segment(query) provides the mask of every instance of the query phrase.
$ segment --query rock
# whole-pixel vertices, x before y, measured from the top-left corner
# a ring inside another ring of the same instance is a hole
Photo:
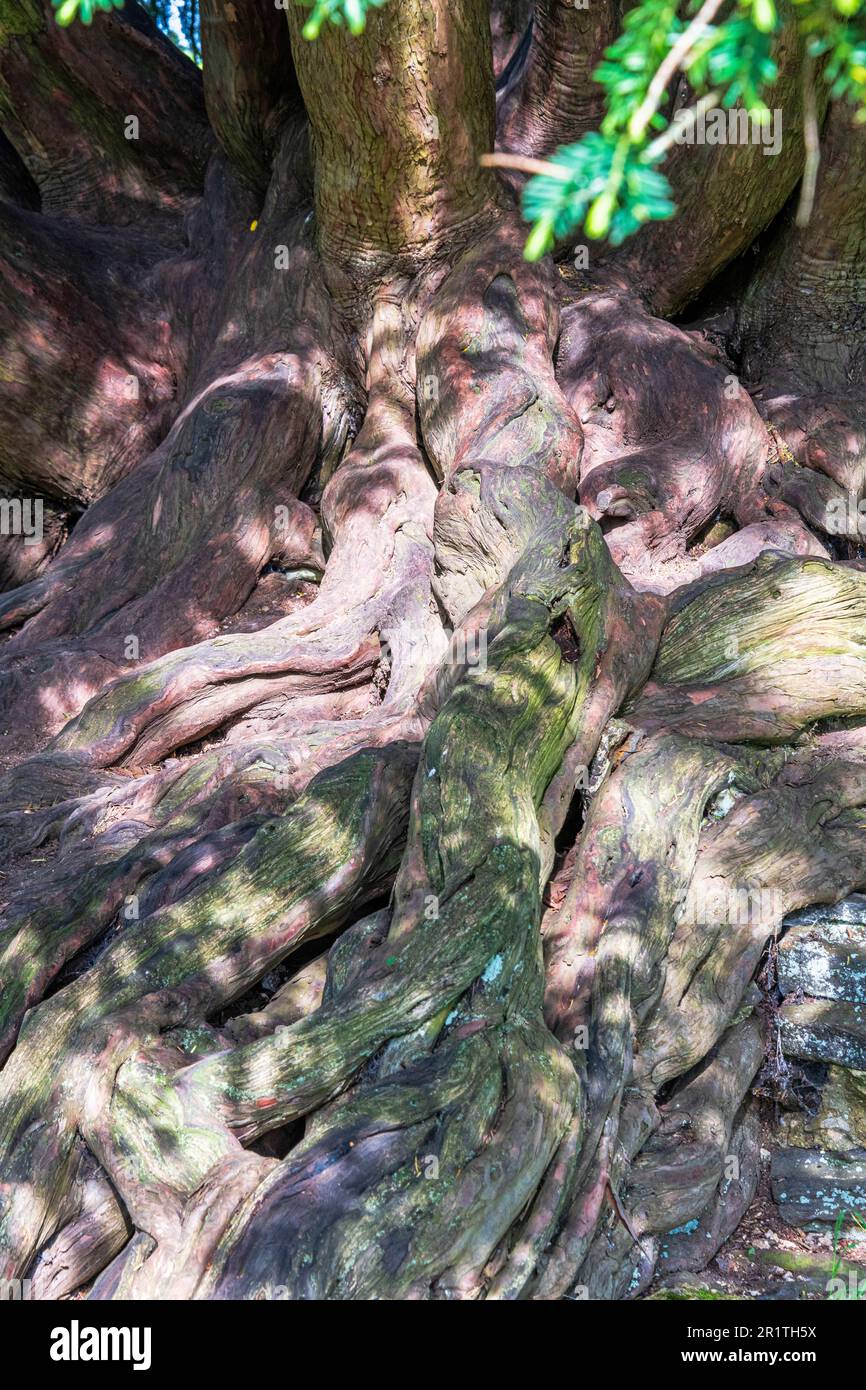
[[[846,900],[832,908],[810,908],[787,919],[788,927],[780,943],[777,963],[779,987],[784,995],[798,992],[820,998],[843,1000],[851,1003],[866,1002],[866,898],[858,897]]]
[[[805,1226],[815,1222],[835,1224],[840,1213],[845,1211],[866,1214],[866,1149],[857,1150],[845,1158],[815,1150],[788,1149],[777,1153],[771,1163],[771,1185],[773,1200],[778,1205],[782,1218],[790,1225]]]
[[[785,918],[784,924],[786,928],[801,926],[821,926],[827,924],[837,924],[845,926],[866,926],[866,894],[855,893],[832,906],[818,904],[800,909]]]
[[[866,1072],[854,1071],[832,1064],[828,1068],[827,1079],[820,1091],[820,1105],[816,1114],[810,1115],[803,1111],[792,1111],[782,1114],[779,1123],[779,1139],[781,1148],[823,1149],[845,1155],[856,1149],[866,1149]]]
[[[824,1299],[834,1297],[834,1282],[837,1289],[840,1283],[844,1291],[851,1287],[858,1291],[864,1275],[864,1267],[840,1258],[836,1251],[823,1254],[819,1251],[775,1249],[755,1251],[755,1257],[759,1265],[767,1269],[777,1268],[785,1271],[783,1278],[787,1281],[796,1280],[801,1286],[805,1285],[811,1295]]]
[[[837,1001],[809,999],[799,1002],[787,998],[780,1009],[781,1042],[783,1051],[790,1056],[833,1063],[858,1071],[866,1071],[866,1005]]]

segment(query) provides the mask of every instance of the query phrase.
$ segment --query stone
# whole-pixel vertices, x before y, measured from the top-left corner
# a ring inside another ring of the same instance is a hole
[[[779,1014],[782,1051],[790,1056],[833,1063],[858,1071],[866,1071],[866,1005],[821,999],[794,1000],[789,998],[784,1001]]]
[[[827,1079],[821,1088],[819,1108],[814,1115],[801,1110],[784,1112],[780,1118],[778,1128],[779,1146],[783,1148],[822,1149],[845,1155],[856,1149],[866,1148],[866,1073],[831,1064],[827,1070]]]
[[[866,1003],[866,899],[858,895],[830,908],[810,908],[787,918],[787,928],[780,942],[777,963],[779,988],[786,995],[798,992],[814,997]]]
[[[791,1225],[801,1227],[817,1222],[835,1225],[840,1213],[851,1212],[866,1217],[866,1149],[856,1150],[845,1158],[816,1150],[789,1149],[777,1152],[772,1159],[770,1172],[772,1196],[784,1220]]]

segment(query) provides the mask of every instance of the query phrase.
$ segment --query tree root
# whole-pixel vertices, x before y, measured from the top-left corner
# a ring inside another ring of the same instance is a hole
[[[40,1297],[62,1296],[94,1279],[94,1299],[630,1297],[664,1269],[697,1269],[727,1235],[754,1189],[756,1124],[748,1094],[766,1047],[751,981],[785,913],[866,883],[861,831],[866,792],[863,573],[833,560],[806,523],[861,481],[859,416],[848,376],[770,380],[758,411],[718,346],[650,315],[623,286],[524,262],[520,227],[476,158],[492,142],[493,90],[466,61],[487,21],[486,6],[467,0],[403,15],[420,89],[389,9],[371,16],[380,46],[294,45],[319,175],[311,190],[307,127],[282,39],[255,65],[260,20],[245,3],[231,32],[206,8],[207,102],[219,142],[182,251],[133,287],[137,306],[160,304],[172,338],[143,354],[155,382],[178,375],[151,442],[117,462],[120,479],[87,514],[52,564],[4,600],[6,694],[52,744],[5,775],[0,837],[19,856],[44,847],[45,866],[13,865],[0,957],[0,1271],[32,1278]],[[798,172],[794,140],[770,173],[754,148],[715,161],[707,195],[726,204],[713,246],[704,235],[663,276],[652,236],[634,239],[647,302],[669,307],[696,291],[779,207]],[[269,564],[316,573],[316,597],[263,630],[223,632]],[[548,5],[521,82],[526,94],[557,64],[586,18]],[[357,201],[373,158],[357,108],[380,72],[389,74],[376,116],[390,159],[375,208]],[[587,92],[551,85],[550,122],[516,119],[518,85],[499,102],[502,134],[581,119]],[[64,507],[88,485],[99,492],[115,465],[99,457],[95,483],[55,451],[46,464]],[[9,218],[50,243],[53,231],[20,205],[38,197],[8,156]],[[758,281],[740,319],[745,366],[772,325]],[[792,1005],[784,1023],[803,1047],[823,1048],[822,1025]],[[336,52],[347,81],[326,110],[317,78]],[[322,263],[310,247],[306,216],[313,198]],[[741,180],[751,213],[740,219],[730,180]],[[679,231],[693,237],[695,200],[687,198]],[[249,68],[247,98],[230,80]]]
[[[765,548],[785,549],[797,553],[825,553],[789,508],[780,508],[760,486],[772,446],[750,397],[714,351],[677,327],[649,316],[631,296],[618,293],[585,294],[565,310],[556,373],[566,397],[580,418],[586,442],[580,477],[580,499],[606,528],[611,552],[623,572],[637,587],[667,593],[706,573],[748,561]],[[709,541],[715,549],[695,548],[723,518],[729,525]],[[742,529],[725,541],[737,522]]]

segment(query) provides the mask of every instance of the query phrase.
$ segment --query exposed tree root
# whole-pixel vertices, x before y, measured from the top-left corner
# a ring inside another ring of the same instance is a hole
[[[766,547],[798,553],[826,553],[790,509],[772,500],[761,484],[772,446],[749,395],[712,349],[692,335],[650,315],[628,294],[586,293],[565,310],[556,371],[564,392],[580,419],[585,438],[580,487],[581,500],[608,528],[608,542],[619,567],[639,587],[665,593],[717,568],[730,568],[749,560]]]
[[[233,1129],[249,1140],[260,1127],[263,1099],[267,1126],[280,1124],[323,1100],[392,1038],[368,1084],[339,1106],[325,1134],[319,1122],[313,1154],[293,1156],[249,1200],[242,1248],[235,1255],[231,1229],[205,1286],[230,1295],[257,1285],[302,1280],[296,1291],[348,1296],[411,1293],[435,1279],[466,1296],[476,1284],[503,1222],[510,1225],[540,1178],[576,1099],[574,1074],[541,1025],[539,960],[534,928],[540,909],[542,843],[536,807],[579,718],[600,641],[592,636],[607,562],[599,535],[578,517],[572,524],[573,561],[561,566],[562,531],[534,544],[498,598],[491,624],[487,671],[459,681],[431,729],[417,776],[409,850],[395,893],[395,909],[388,936],[358,976],[313,1014],[286,1031],[197,1064],[177,1078],[182,1105],[222,1112]],[[336,1144],[364,1173],[373,1153],[381,1191],[374,1225],[352,1222],[351,1240],[364,1255],[349,1270],[341,1256],[331,1273],[327,1256],[341,1218],[341,1186],[327,1199],[333,1176],[319,1157],[305,1180],[306,1165]],[[490,769],[473,768],[473,804],[486,797],[490,844],[466,841],[463,742],[477,748],[482,737],[490,750]],[[259,1210],[271,1228],[275,1209],[284,1230],[296,1229],[289,1198],[297,1189],[298,1231],[291,1266],[271,1266],[277,1251],[256,1238]],[[505,1158],[511,1143],[527,1142],[523,1106],[538,1112],[537,1156],[525,1164],[517,1190]],[[561,610],[586,642],[576,666],[564,657],[547,630]],[[384,1149],[369,1132],[371,1100],[379,1117],[395,1084],[395,1104]],[[328,1182],[319,1199],[322,1232],[302,1219],[308,1182]],[[425,1112],[437,1125],[434,1178],[422,1172]],[[510,1101],[493,1136],[486,1133],[500,1105],[501,1064]],[[417,1068],[424,1098],[406,1110]],[[145,1269],[125,1291],[154,1288]],[[440,1096],[434,1078],[442,1069],[450,1090]],[[252,1264],[245,1252],[251,1239],[259,1253]],[[525,712],[517,723],[505,713],[516,706]],[[500,738],[484,731],[498,717]],[[469,1192],[477,1197],[470,1215],[466,1206]],[[464,1102],[450,1119],[457,1096]]]
[[[111,1093],[115,1072],[145,1041],[166,1028],[196,1023],[238,994],[307,937],[328,929],[357,902],[382,890],[404,829],[408,779],[415,760],[396,744],[387,753],[349,760],[314,786],[285,819],[265,819],[228,873],[231,880],[211,876],[206,889],[131,926],[112,944],[96,966],[31,1014],[0,1080],[0,1107],[4,1115],[4,1167],[10,1182],[1,1221],[4,1268],[21,1269],[57,1225],[57,1209],[77,1171],[74,1135],[100,1116]],[[37,1117],[47,1107],[54,1117],[46,1124]],[[53,1042],[46,1051],[43,1030],[46,1025]]]
[[[756,406],[719,343],[652,317],[690,299],[781,210],[801,167],[796,132],[773,162],[756,146],[676,151],[680,220],[646,232],[587,278],[526,262],[509,194],[477,160],[493,143],[495,98],[482,0],[389,7],[370,16],[368,38],[350,48],[336,32],[302,45],[292,6],[293,60],[282,13],[237,0],[236,25],[205,0],[205,102],[220,151],[179,178],[173,131],[158,159],[110,144],[111,184],[89,158],[57,170],[51,141],[82,141],[77,119],[46,131],[27,103],[0,154],[5,278],[0,309],[28,314],[29,334],[7,340],[18,384],[3,403],[19,443],[1,455],[5,484],[52,500],[53,525],[1,603],[3,704],[29,756],[3,775],[0,840],[13,854],[0,947],[0,1270],[55,1298],[91,1283],[93,1298],[482,1298],[631,1297],[663,1269],[699,1269],[727,1237],[754,1192],[757,1136],[750,1090],[767,1046],[752,979],[785,914],[865,885],[866,575],[830,557],[859,524],[831,525],[830,505],[863,490],[860,299],[842,336],[808,313],[815,248],[785,213],[777,246],[742,298],[735,342]],[[596,123],[585,74],[613,19],[562,5],[498,10],[499,143],[538,153]],[[859,286],[863,193],[832,114],[820,177],[836,237],[820,284],[831,313]],[[44,5],[26,2],[27,47],[56,82],[85,83],[79,40],[44,28]],[[265,627],[245,607],[268,566],[304,577],[314,595]],[[49,400],[53,342],[65,353],[85,312],[82,376]],[[111,18],[110,43],[161,68],[166,58],[150,31]],[[799,118],[798,55],[786,34],[778,99],[793,131]],[[164,106],[187,134],[202,121],[197,77]],[[0,123],[22,56],[0,29]],[[125,414],[114,379],[122,369],[140,378],[139,405]],[[148,209],[143,232],[128,224],[131,189]],[[72,507],[93,503],[57,553]],[[114,83],[92,114],[114,118]],[[782,1026],[803,1032],[796,1000]]]

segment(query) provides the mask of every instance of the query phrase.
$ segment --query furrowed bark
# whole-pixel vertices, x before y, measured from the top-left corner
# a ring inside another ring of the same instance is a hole
[[[178,355],[188,369],[187,404],[157,449],[89,512],[56,563],[36,582],[10,594],[0,607],[0,622],[8,627],[30,618],[4,651],[3,698],[27,727],[55,730],[121,673],[215,631],[220,620],[236,612],[249,595],[261,570],[271,561],[308,562],[315,556],[313,515],[296,500],[315,463],[341,451],[345,438],[344,412],[353,393],[343,364],[348,356],[345,339],[317,280],[315,254],[299,244],[300,215],[270,201],[262,213],[261,239],[247,222],[258,198],[236,187],[216,169],[188,263],[165,272],[161,292],[180,340]],[[214,286],[207,274],[231,256],[232,273],[213,305]],[[274,291],[257,312],[257,286],[264,281]],[[209,261],[211,237],[223,239],[214,268]],[[282,166],[274,182],[281,189],[290,172]]]
[[[413,661],[419,678],[438,654],[440,626],[430,608],[429,581],[434,490],[411,434],[411,401],[401,400],[390,365],[372,384],[371,400],[364,426],[352,451],[329,483],[322,500],[324,525],[335,544],[315,604],[261,633],[232,635],[177,651],[130,678],[119,681],[87,706],[78,720],[68,725],[54,745],[59,751],[80,753],[88,762],[104,766],[123,756],[136,767],[153,761],[268,698],[287,694],[330,693],[371,679],[380,658],[381,639],[390,638],[396,662],[390,685],[392,704],[411,675],[405,664]],[[296,429],[305,423],[295,407],[290,413]]]
[[[504,100],[498,116],[498,143],[507,151],[537,157],[551,155],[558,146],[576,142],[587,132],[597,129],[604,113],[604,90],[592,77],[605,49],[616,38],[620,22],[615,4],[576,6],[569,0],[542,0],[534,6],[532,37],[521,79]]]
[[[430,595],[432,507],[435,491],[411,439],[411,400],[402,399],[395,381],[387,323],[394,310],[387,304],[378,318],[370,374],[371,398],[365,424],[353,451],[327,487],[322,506],[327,527],[340,537],[328,564],[319,599],[299,616],[261,631],[198,644],[110,689],[70,724],[49,754],[15,771],[4,793],[11,808],[4,833],[14,845],[59,834],[63,854],[47,883],[37,883],[29,922],[20,902],[12,922],[23,922],[13,942],[11,976],[20,976],[16,962],[29,957],[27,980],[7,989],[4,1028],[14,1031],[23,1008],[35,1003],[60,968],[106,927],[123,902],[150,875],[142,900],[148,912],[190,891],[202,874],[236,855],[252,832],[253,814],[280,812],[319,772],[362,748],[418,739],[425,724],[416,707],[417,690],[445,644]],[[32,815],[33,787],[49,780],[48,803],[75,768],[82,791],[88,793],[82,767],[123,756],[138,767],[234,716],[246,715],[247,729],[188,769],[168,767],[131,786],[107,776],[91,795]],[[377,669],[386,674],[387,688],[376,693],[369,684]],[[363,582],[359,582],[358,559],[365,557]]]
[[[540,1179],[575,1102],[575,1075],[541,1025],[538,944],[542,848],[537,806],[581,718],[604,628],[598,609],[609,565],[598,530],[579,514],[564,531],[559,524],[529,546],[492,605],[487,673],[460,677],[428,735],[416,780],[410,843],[397,886],[391,929],[358,976],[290,1030],[194,1065],[176,1079],[180,1101],[189,1114],[216,1110],[244,1139],[320,1104],[386,1043],[375,1077],[335,1109],[333,1121],[266,1178],[240,1209],[195,1296],[234,1296],[261,1286],[286,1285],[298,1296],[414,1296],[431,1287],[469,1297],[489,1254]],[[377,1215],[346,1227],[340,1194],[321,1185],[338,1162],[345,1192],[377,1184]],[[467,835],[464,747],[473,748],[473,805],[484,799],[491,843],[476,843]],[[438,1114],[438,1190],[421,1175],[425,1116]],[[584,641],[578,657],[565,655],[549,632],[560,612]],[[132,1272],[125,1291],[142,1297],[159,1285],[161,1263]],[[511,1098],[492,1136],[483,1138],[498,1109],[503,1065]],[[524,1146],[520,1184],[507,1176],[520,1135]],[[300,1217],[320,1185],[321,1215],[313,1225]],[[525,1110],[531,1096],[537,1118],[532,1140],[527,1139]],[[260,1230],[281,1231],[280,1243],[261,1241]],[[442,1068],[456,1093],[438,1090]],[[407,1110],[416,1076],[422,1095]],[[437,904],[435,916],[422,910],[431,893]],[[488,749],[489,767],[478,762],[479,747]],[[525,711],[521,719],[505,714],[511,707]],[[568,564],[560,565],[564,544],[570,548]],[[476,1202],[467,1222],[469,1194]]]
[[[796,203],[789,208],[760,267],[750,283],[740,315],[740,331],[747,377],[757,385],[764,375],[801,382],[826,393],[838,392],[850,385],[862,385],[866,368],[866,331],[863,319],[863,304],[866,293],[866,199],[862,177],[866,146],[866,129],[852,104],[844,102],[831,105],[821,137],[818,179],[809,219],[805,226],[798,226]]]
[[[664,991],[652,1022],[645,1031],[639,1072],[659,1087],[704,1056],[737,1005],[755,971],[768,936],[788,913],[808,902],[840,899],[863,879],[865,858],[856,830],[866,788],[863,763],[834,763],[817,771],[807,765],[780,772],[768,791],[743,798],[719,825],[706,828],[679,926],[670,949]]]
[[[130,7],[84,34],[50,30],[34,0],[0,24],[0,103],[28,63],[61,94],[88,93],[44,136],[29,95],[0,167],[12,359],[8,424],[36,461],[10,451],[8,486],[52,498],[58,531],[83,501],[93,505],[49,564],[53,530],[2,607],[4,705],[37,752],[1,779],[0,841],[13,852],[0,954],[0,1268],[50,1298],[94,1283],[93,1298],[472,1298],[635,1297],[665,1268],[696,1268],[729,1234],[754,1190],[758,1137],[751,1088],[768,1044],[754,975],[786,912],[864,885],[864,573],[829,559],[806,484],[777,486],[791,448],[766,395],[751,403],[713,319],[689,332],[653,317],[623,280],[664,311],[693,297],[781,207],[798,173],[796,53],[783,35],[783,149],[771,161],[758,145],[676,149],[681,220],[647,232],[588,277],[522,259],[525,232],[479,156],[491,149],[496,100],[503,143],[573,140],[594,123],[588,74],[614,14],[539,4],[526,57],[526,6],[496,7],[496,71],[513,51],[512,73],[495,89],[487,4],[392,4],[371,13],[362,38],[329,27],[314,45],[299,37],[304,12],[205,4],[205,100],[220,150],[209,161],[182,110],[199,77],[162,52]],[[824,390],[823,482],[853,488],[859,475],[846,439],[858,356],[860,194],[835,111],[825,129],[822,195],[811,233],[780,223],[777,249],[748,292],[739,345],[753,386],[763,335],[803,398]],[[107,57],[142,45],[163,129],[158,153],[106,141],[106,169],[80,144],[87,119],[111,132],[129,69],[87,83]],[[787,1004],[779,1028],[800,1050],[861,1046],[846,1006]],[[100,352],[113,370],[126,348],[148,392],[133,426],[100,382]],[[773,307],[774,285],[821,358],[816,377],[797,376]],[[850,330],[844,350],[806,309],[823,245],[827,313]],[[141,195],[142,231],[128,225],[130,189]],[[81,368],[75,392],[52,350]],[[76,349],[76,313],[96,324]],[[311,961],[309,943],[341,933]]]
[[[78,1167],[73,1142],[77,1128],[97,1127],[119,1067],[150,1038],[167,1028],[196,1022],[243,991],[270,965],[280,961],[303,940],[332,927],[357,903],[381,890],[404,832],[406,800],[414,757],[397,744],[387,755],[358,756],[321,780],[285,819],[266,819],[229,873],[230,880],[213,879],[202,892],[133,926],[112,945],[95,968],[31,1013],[15,1050],[0,1076],[0,1123],[3,1135],[3,1170],[8,1176],[0,1220],[0,1244],[4,1269],[21,1270],[56,1227],[58,1200],[63,1200]],[[47,1125],[32,1123],[47,1108],[54,1120]]]
[[[32,1297],[38,1300],[62,1298],[89,1282],[124,1246],[133,1233],[128,1218],[110,1184],[91,1156],[86,1154],[78,1168],[70,1204],[74,1215],[45,1246],[30,1273]]]
[[[316,212],[319,244],[334,292],[348,303],[369,281],[413,272],[464,244],[489,221],[497,197],[493,173],[478,169],[479,156],[493,148],[494,98],[487,0],[436,0],[432,3],[411,2],[369,13],[365,33],[356,39],[328,26],[313,44],[301,39],[302,11],[293,5],[288,11],[295,65],[310,121],[316,168]]]
[[[590,1298],[623,1298],[647,1286],[656,1261],[665,1274],[688,1260],[683,1254],[677,1261],[677,1243],[687,1245],[701,1268],[722,1242],[717,1236],[725,1217],[720,1211],[715,1229],[704,1229],[712,1217],[704,1216],[717,1201],[721,1207],[727,1193],[725,1171],[737,1147],[751,1163],[751,1184],[754,1191],[757,1140],[754,1125],[748,1130],[741,1110],[744,1099],[763,1058],[765,1042],[759,1017],[746,1006],[746,1016],[727,1031],[708,1063],[658,1110],[658,1125],[630,1167],[628,1195],[629,1224],[639,1239],[637,1243],[611,1205],[587,1255],[579,1277]]]
[[[761,487],[773,445],[749,396],[717,351],[699,338],[649,315],[631,295],[611,292],[584,294],[564,310],[556,373],[565,397],[580,420],[585,439],[580,481],[580,499],[607,530],[610,550],[622,570],[638,587],[665,593],[705,574],[749,561],[767,547],[801,553],[826,553],[789,508]]]
[[[313,465],[320,442],[321,417],[314,347],[253,362],[230,376],[219,378],[184,412],[163,445],[89,513],[54,566],[26,590],[13,591],[4,604],[7,625],[37,610],[23,629],[7,643],[4,655],[4,704],[43,730],[56,730],[128,665],[136,665],[213,630],[218,619],[236,611],[247,597],[260,571],[280,546],[278,496],[290,505]],[[38,683],[38,706],[24,713]],[[285,478],[285,450],[293,462],[292,474]],[[210,491],[209,503],[203,503],[203,483]]]
[[[731,727],[708,711],[738,699],[739,741],[750,736],[738,694],[737,662],[750,663],[747,646],[722,667],[715,692],[699,683],[708,626],[723,645],[731,619],[745,638],[752,622],[786,625],[785,645],[796,651],[797,614],[774,579],[799,562],[766,557],[754,567],[752,611],[726,619],[726,604],[748,580],[711,584],[674,614],[663,637],[649,690],[677,648],[692,677],[678,689],[687,739],[666,732],[647,742],[629,729],[659,726],[637,712],[652,705],[652,693],[637,702],[608,782],[595,794],[581,844],[572,887],[549,933],[548,1015],[559,1036],[586,1048],[587,1106],[579,1157],[562,1148],[572,1207],[542,1266],[535,1296],[561,1296],[575,1281],[604,1279],[596,1296],[610,1296],[610,1252],[605,1253],[602,1274],[589,1254],[608,1190],[617,1209],[633,1210],[623,1186],[641,1170],[629,1165],[658,1125],[653,1103],[659,1089],[706,1057],[743,1001],[768,937],[798,901],[843,897],[864,874],[864,860],[852,839],[864,792],[863,761],[814,759],[809,750],[777,772],[767,791],[757,784],[774,766],[728,744],[701,743],[700,739],[728,739]],[[639,1198],[636,1223],[627,1215],[617,1239],[615,1296],[622,1296],[632,1275],[644,1284],[659,1254],[656,1246],[634,1251],[632,1232],[667,1230],[646,1217],[646,1196]],[[800,681],[795,654],[786,669],[773,666],[789,739],[814,718],[809,678]],[[830,662],[835,688],[862,707],[858,665],[841,654]],[[849,596],[837,590],[826,608],[826,639],[845,643]],[[690,1220],[699,1214],[709,1197],[692,1175],[682,1184]],[[671,793],[670,771],[679,759],[687,779],[659,819],[659,802]],[[758,1064],[757,1057],[736,1098],[732,1117]],[[672,691],[663,729],[675,727]],[[764,725],[750,735],[759,743],[772,742]],[[656,738],[673,739],[662,757]],[[820,651],[822,632],[809,632]],[[693,723],[687,708],[704,710]],[[719,1181],[715,1165],[706,1180]]]
[[[461,259],[433,299],[419,327],[416,354],[420,422],[426,448],[439,475],[446,478],[472,458],[492,458],[505,468],[515,463],[540,470],[570,496],[575,492],[583,443],[580,425],[555,380],[551,357],[560,327],[555,284],[550,268],[529,266],[522,261],[522,229],[509,219],[494,237],[481,239]]]
[[[544,1298],[566,1290],[576,1277],[587,1252],[608,1191],[618,1192],[621,1178],[614,1165],[621,1106],[631,1077],[635,1031],[660,994],[677,901],[694,865],[703,809],[737,772],[748,781],[751,771],[722,750],[666,737],[632,751],[626,742],[615,770],[593,801],[575,868],[573,886],[547,937],[546,1016],[563,1043],[576,1050],[576,1063],[587,1077],[587,1105],[580,1157],[574,1162],[564,1197],[572,1205],[536,1290]],[[664,816],[657,814],[663,797]]]
[[[59,28],[49,0],[6,0],[0,10],[0,124],[40,189],[42,212],[97,223],[130,226],[175,238],[180,230],[178,219],[200,188],[210,143],[197,69],[177,52],[138,5],[128,2],[120,12],[98,13],[92,33],[78,25]]]
[[[712,577],[698,585],[689,602],[676,602],[662,640],[652,677],[628,715],[642,730],[675,729],[697,737],[770,745],[788,743],[804,726],[821,720],[855,718],[862,709],[866,669],[859,617],[866,595],[861,573],[820,559],[792,559],[768,553],[728,580]],[[704,639],[708,627],[713,631],[712,643]]]
[[[732,259],[747,249],[783,207],[801,175],[804,161],[802,82],[804,43],[790,17],[773,47],[780,74],[768,92],[767,103],[774,113],[772,126],[764,136],[748,120],[746,110],[738,107],[732,114],[740,123],[736,141],[730,140],[728,112],[716,107],[718,117],[726,118],[724,143],[712,143],[709,128],[706,143],[675,144],[662,167],[673,187],[678,213],[670,223],[649,222],[620,248],[599,257],[605,273],[622,276],[656,314],[670,315],[694,299]],[[675,99],[674,110],[694,104],[694,95],[683,80]],[[818,100],[824,107],[826,95],[819,92]]]
[[[257,189],[265,191],[270,181],[272,162],[279,134],[289,114],[300,107],[300,95],[294,73],[289,34],[284,12],[275,6],[261,6],[253,0],[235,0],[230,10],[221,0],[202,0],[201,16],[203,87],[208,119],[220,145],[240,174]]]
[[[154,247],[107,232],[49,219],[4,201],[0,203],[0,320],[3,326],[0,408],[0,471],[4,495],[24,494],[79,505],[94,501],[157,445],[174,413],[168,327],[147,276],[157,254]]]
[[[822,132],[815,198],[807,225],[800,226],[794,205],[787,210],[764,260],[748,286],[740,312],[738,329],[745,373],[765,415],[784,443],[768,483],[774,495],[797,509],[810,526],[822,533],[860,543],[865,530],[858,504],[866,486],[866,414],[863,403],[866,357],[864,243],[866,236],[866,196],[863,191],[864,129],[847,103],[832,104]]]

